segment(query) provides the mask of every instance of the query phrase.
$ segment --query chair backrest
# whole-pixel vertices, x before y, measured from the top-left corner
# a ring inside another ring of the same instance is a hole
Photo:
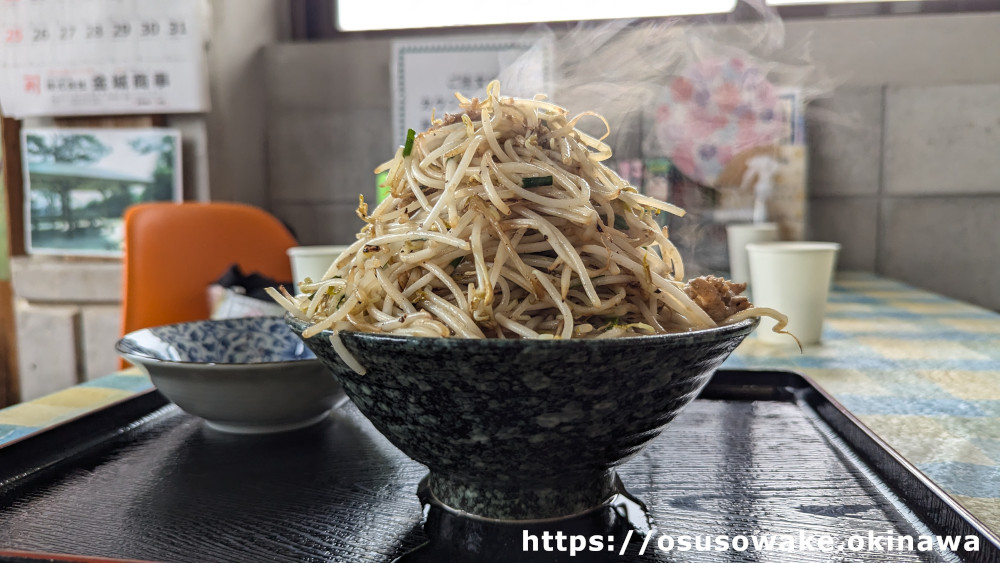
[[[210,318],[207,290],[231,265],[238,264],[245,273],[257,272],[279,281],[291,281],[290,262],[285,250],[297,244],[295,238],[279,220],[262,209],[238,203],[179,203],[158,202],[137,204],[127,209],[124,218],[124,265],[123,334],[146,327]]]

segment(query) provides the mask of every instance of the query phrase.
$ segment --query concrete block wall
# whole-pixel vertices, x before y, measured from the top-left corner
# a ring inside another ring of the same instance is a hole
[[[18,358],[22,400],[30,400],[76,384],[80,380],[78,340],[80,312],[78,307],[57,305],[43,306],[34,306],[24,301],[19,301],[16,306],[16,321],[18,330],[19,352]]]
[[[895,86],[848,88],[837,91],[830,100],[816,103],[810,110],[810,219],[811,237],[839,241],[843,246],[840,267],[871,271],[1000,311],[1000,239],[995,226],[1000,210],[1000,84],[965,84],[940,86]]]
[[[841,89],[828,99],[818,100],[809,107],[807,113],[807,133],[809,145],[809,238],[838,241],[842,246],[838,266],[843,269],[876,271],[878,198],[882,172],[883,116],[883,86]]]
[[[19,366],[22,400],[30,400],[67,387],[114,372],[118,369],[118,360],[113,347],[120,334],[122,265],[118,261],[69,261],[48,257],[22,257],[12,259],[12,280],[16,301]]]
[[[301,244],[350,244],[363,223],[355,214],[359,192],[374,197],[375,187],[374,168],[392,155],[389,71],[390,41],[339,42],[336,46],[323,43],[273,45],[265,51],[265,70],[267,90],[267,154],[270,210],[292,227]]]
[[[1000,210],[1000,83],[985,85],[942,86],[925,88],[895,87],[886,89],[885,122],[886,147],[884,155],[883,200],[881,229],[880,268],[887,275],[913,281],[921,285],[1000,311],[1000,234],[996,228]]]

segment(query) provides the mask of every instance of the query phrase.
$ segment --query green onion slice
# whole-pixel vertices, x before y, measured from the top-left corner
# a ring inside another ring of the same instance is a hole
[[[526,177],[522,178],[522,188],[532,188],[545,186],[549,186],[553,184],[553,176],[549,175],[550,176],[530,177]]]
[[[403,157],[409,157],[412,151],[416,132],[412,128],[408,130],[407,135],[403,150]]]

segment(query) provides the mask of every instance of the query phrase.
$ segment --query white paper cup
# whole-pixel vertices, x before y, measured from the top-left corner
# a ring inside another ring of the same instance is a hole
[[[774,223],[750,223],[748,224],[731,224],[726,227],[730,270],[730,280],[737,282],[751,284],[746,245],[750,243],[778,241],[778,226]]]
[[[790,321],[786,329],[796,336],[803,345],[818,344],[821,338],[823,320],[837,254],[840,248],[839,243],[821,242],[772,242],[768,243],[752,243],[747,245],[752,286],[752,300],[755,306],[772,308],[786,315]],[[786,344],[793,343],[790,337],[772,332],[775,321],[764,317],[757,331],[759,339],[767,343]]]
[[[315,281],[319,281],[332,264],[334,260],[347,249],[348,245],[332,245],[328,246],[301,246],[289,248],[287,252],[290,259],[293,281],[296,285],[307,277]]]

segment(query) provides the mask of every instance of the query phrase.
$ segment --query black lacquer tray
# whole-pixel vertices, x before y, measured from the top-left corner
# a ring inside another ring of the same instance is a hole
[[[152,391],[0,448],[0,559],[20,560],[45,554],[165,561],[390,561],[427,541],[416,489],[427,470],[395,449],[348,403],[320,425],[299,431],[265,436],[235,436],[214,431]],[[627,490],[647,504],[655,530],[643,556],[638,554],[644,538],[634,535],[621,556],[619,544],[603,556],[613,561],[1000,561],[1000,541],[802,376],[786,372],[720,371],[697,399],[646,449],[618,470]],[[878,538],[933,535],[976,536],[978,552],[958,550],[904,551],[850,550],[859,544],[852,536],[886,547]],[[680,537],[756,536],[780,538],[773,550],[723,550],[699,551],[693,538],[689,550],[681,551]],[[825,536],[848,549],[842,552],[802,551],[801,539]],[[581,561],[555,551],[531,555],[536,560]],[[664,533],[673,539],[674,549],[662,552],[656,545]],[[795,552],[777,550],[788,537],[798,538]],[[509,562],[531,559],[518,549],[511,550]]]

